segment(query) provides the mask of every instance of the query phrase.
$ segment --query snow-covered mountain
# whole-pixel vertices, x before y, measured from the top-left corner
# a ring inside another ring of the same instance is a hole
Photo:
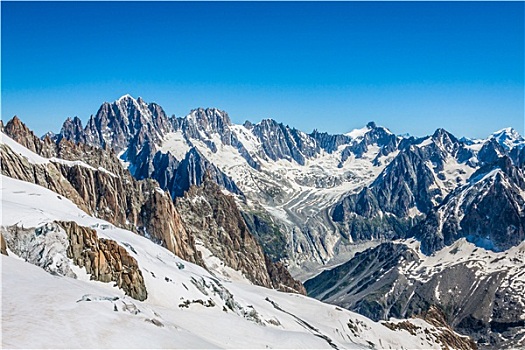
[[[258,232],[266,252],[287,264],[294,275],[303,279],[315,273],[321,265],[341,263],[353,255],[357,244],[366,247],[374,240],[389,239],[402,236],[431,211],[455,188],[466,183],[470,176],[483,164],[491,164],[504,155],[511,157],[517,165],[524,162],[523,138],[510,128],[495,133],[485,140],[468,141],[458,139],[441,128],[426,138],[400,137],[372,122],[363,127],[344,134],[332,135],[315,131],[308,134],[270,119],[254,124],[248,121],[241,125],[233,124],[227,113],[214,108],[193,110],[185,117],[167,117],[161,107],[127,95],[112,103],[105,103],[84,129],[80,126],[72,128],[67,120],[58,137],[112,147],[128,165],[134,176],[139,179],[153,178],[174,197],[179,197],[193,185],[201,185],[207,171],[221,187],[238,196],[238,204],[246,216],[255,216],[257,221],[276,228],[283,239],[273,240],[275,230]],[[96,138],[91,135],[113,135]],[[114,119],[123,126],[115,127]]]
[[[210,172],[217,183],[227,190],[240,196],[239,204],[244,212],[278,228],[286,239],[285,249],[275,258],[288,262],[299,273],[302,265],[312,263],[316,265],[323,264],[335,256],[341,243],[341,235],[330,217],[330,208],[343,195],[372,181],[395,154],[400,139],[386,129],[371,123],[361,130],[345,135],[331,135],[315,132],[307,134],[269,119],[253,124],[247,122],[242,125],[232,124],[226,112],[215,109],[196,109],[184,118],[170,117],[170,127],[155,128],[151,110],[158,110],[157,119],[165,121],[165,114],[159,106],[125,96],[111,104],[105,103],[83,129],[66,121],[58,138],[83,141],[96,146],[108,146],[113,148],[129,166],[132,173],[137,179],[152,178],[158,180],[162,188],[176,197],[181,196],[192,185],[202,185],[205,172]],[[115,126],[113,120],[127,127]]]
[[[424,328],[414,328],[414,321],[392,320],[418,316],[447,332],[426,341],[434,344],[436,338],[454,348],[470,348],[452,330],[472,336],[481,347],[522,346],[522,308],[515,307],[516,312],[506,315],[504,311],[523,301],[517,297],[521,285],[506,287],[504,280],[520,278],[521,245],[525,237],[525,139],[509,127],[480,140],[459,139],[442,128],[427,137],[398,136],[372,122],[359,129],[334,135],[316,131],[308,134],[268,118],[258,123],[233,124],[226,112],[213,108],[192,110],[186,117],[169,117],[159,105],[126,95],[111,103],[104,103],[84,128],[79,118],[67,119],[59,134],[47,133],[41,140],[16,118],[0,127],[6,135],[0,145],[3,175],[45,187],[72,202],[94,220],[106,220],[118,230],[129,230],[160,246],[189,263],[204,267],[213,277],[223,282],[305,293],[302,282],[318,274],[305,285],[312,296],[373,318],[395,332],[404,329],[417,337]],[[148,286],[151,273],[140,269],[142,258],[124,243],[121,256],[118,240],[106,236],[112,229],[59,216],[43,225],[17,227],[3,224],[7,246],[13,254],[29,259],[51,272],[69,276],[79,270],[68,265],[71,259],[95,274],[94,280],[112,282],[148,303],[151,295]],[[299,316],[294,308],[295,320],[325,341],[322,346],[353,347],[353,341],[338,343],[330,333],[306,316]],[[41,249],[55,251],[82,236],[94,253],[89,255],[76,248],[58,260],[38,256]],[[504,266],[471,268],[479,248],[484,266],[501,260],[512,265],[506,271]],[[224,294],[219,286],[204,278],[208,295]],[[201,297],[195,302],[208,310],[221,301]],[[265,302],[277,311],[291,301],[275,301],[275,295]],[[102,255],[108,257],[103,269],[91,267]],[[244,310],[229,308],[244,319],[248,309],[240,303]],[[60,236],[62,247],[46,236],[49,230],[51,238]],[[182,308],[195,306],[187,297]],[[456,256],[457,249],[473,252]],[[377,347],[397,346],[390,344],[375,343]],[[460,283],[458,275],[471,276]],[[479,311],[474,304],[485,303]],[[450,297],[457,292],[462,298]],[[440,289],[440,280],[447,289]]]
[[[525,138],[518,133],[515,129],[508,127],[510,128],[505,128],[498,131],[492,134],[489,138],[495,139],[500,145],[508,150],[516,147],[521,148],[525,147]]]
[[[2,175],[2,236],[7,246],[2,257],[2,346],[10,348],[237,348],[368,348],[372,346],[384,348],[439,348],[447,344],[445,337],[451,337],[468,347],[469,340],[422,319],[394,320],[387,324],[374,322],[360,315],[296,294],[290,294],[252,285],[240,274],[232,270],[230,276],[213,272],[181,259],[168,250],[146,238],[89,215],[66,197],[37,185]],[[141,289],[142,295],[132,292]]]

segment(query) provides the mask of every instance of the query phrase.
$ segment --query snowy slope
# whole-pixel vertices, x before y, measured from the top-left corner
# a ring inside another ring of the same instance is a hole
[[[99,236],[117,241],[137,260],[143,273],[149,296],[143,303],[132,299],[110,284],[92,281],[78,267],[72,266],[78,279],[53,275],[18,258],[11,251],[8,257],[2,256],[3,303],[2,308],[2,346],[12,348],[48,347],[69,348],[311,348],[368,348],[372,346],[383,348],[437,348],[434,337],[425,335],[423,330],[428,328],[432,334],[438,330],[425,323],[419,335],[412,335],[405,331],[393,331],[360,315],[299,295],[282,293],[243,283],[230,282],[214,276],[202,268],[180,259],[167,250],[138,235],[115,227],[105,221],[90,217],[65,198],[39,186],[2,176],[2,226],[37,227],[55,220],[69,220],[94,228]]]

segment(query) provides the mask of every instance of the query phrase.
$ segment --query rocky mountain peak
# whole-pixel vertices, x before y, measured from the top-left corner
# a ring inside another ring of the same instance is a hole
[[[304,288],[300,282],[293,279],[282,263],[274,263],[264,254],[260,244],[250,231],[237,206],[233,197],[224,194],[214,180],[211,172],[206,172],[201,186],[191,186],[184,196],[176,199],[176,206],[181,215],[184,224],[188,231],[206,246],[214,256],[219,257],[225,265],[242,272],[244,276],[255,284],[294,293],[306,294]]]
[[[16,115],[12,119],[7,122],[3,129],[3,132],[15,141],[19,143],[30,150],[36,153],[42,154],[48,157],[54,156],[54,145],[52,141],[48,138],[41,141]]]
[[[308,135],[294,128],[279,123],[272,119],[264,119],[254,126],[252,130],[254,135],[258,138],[262,145],[264,153],[272,160],[284,159],[289,161],[293,160],[299,164],[304,165],[307,158],[313,157],[320,152],[320,148],[315,139]]]
[[[101,106],[95,116],[91,116],[84,130],[78,118],[66,120],[58,137],[59,139],[64,138],[76,142],[80,142],[99,147],[110,147],[118,153],[127,148],[129,144],[140,132],[143,135],[138,139],[145,139],[157,141],[161,139],[163,135],[173,130],[171,123],[161,107],[153,103],[148,104],[141,98],[135,99],[129,95],[124,95],[112,103],[104,102]]]
[[[76,115],[74,118],[68,117],[64,122],[61,129],[60,134],[60,139],[64,138],[72,141],[76,143],[85,141],[82,124],[81,120]]]
[[[201,132],[202,132],[208,137],[215,133],[222,135],[230,132],[229,128],[232,124],[230,119],[227,113],[216,108],[198,108],[191,111],[189,115],[184,118],[179,119],[179,123],[185,131],[186,129],[192,138],[200,138]]]
[[[442,146],[446,151],[451,152],[456,148],[459,142],[456,137],[444,129],[442,128],[438,128],[434,133],[432,136],[432,140],[439,146]]]
[[[478,153],[478,157],[479,161],[483,164],[490,164],[498,160],[501,156],[505,154],[505,148],[494,138],[490,138],[482,147]]]

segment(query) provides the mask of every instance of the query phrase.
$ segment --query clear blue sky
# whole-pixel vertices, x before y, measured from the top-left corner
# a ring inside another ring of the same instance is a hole
[[[524,134],[524,2],[426,2],[322,2],[232,2],[228,3],[206,2],[2,2],[2,72],[2,119],[7,120],[16,114],[40,135],[48,130],[59,131],[65,117],[77,115],[85,122],[104,101],[112,101],[126,93],[162,105],[168,114],[184,115],[195,107],[216,107],[226,110],[235,123],[272,118],[307,132],[315,128],[333,133],[343,133],[373,120],[397,133],[429,134],[440,126],[459,136],[483,137],[500,128],[511,126]]]

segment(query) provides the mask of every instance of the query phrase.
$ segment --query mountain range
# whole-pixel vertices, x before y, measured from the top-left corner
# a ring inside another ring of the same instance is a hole
[[[396,339],[395,331],[420,336],[419,330],[433,327],[423,345],[393,340],[387,346],[473,348],[525,347],[525,267],[525,139],[511,128],[500,130],[482,140],[459,139],[442,128],[427,137],[398,136],[373,122],[348,133],[333,135],[315,130],[309,134],[267,118],[258,123],[233,124],[226,112],[214,108],[193,110],[185,117],[168,116],[161,106],[125,95],[112,103],[104,103],[84,126],[78,117],[66,119],[59,133],[37,137],[16,117],[2,126],[1,154],[3,182],[22,188],[28,182],[63,199],[92,219],[71,218],[37,207],[49,220],[25,222],[21,216],[2,222],[2,238],[7,251],[60,276],[74,276],[82,266],[94,280],[114,283],[130,298],[148,302],[158,277],[140,267],[154,251],[145,249],[143,256],[124,244],[124,229],[152,242],[192,267],[193,275],[178,276],[182,280],[202,275],[202,284],[191,282],[202,295],[211,287],[222,299],[201,300],[200,306],[218,305],[258,324],[288,328],[249,314],[247,305],[231,303],[220,285],[225,280],[310,296],[367,317],[373,326],[351,326],[347,321],[346,334],[362,335],[359,330],[380,326],[394,333],[383,339]],[[334,326],[328,333],[302,319],[303,328],[332,347],[373,346],[344,335],[333,336]],[[274,293],[264,305],[283,312],[282,303],[292,303],[293,297],[275,302]],[[15,201],[16,191],[2,185],[4,198]],[[62,246],[38,232],[60,236]],[[229,346],[216,338],[205,338],[216,346]],[[373,347],[388,347],[375,337]],[[22,199],[20,206],[30,207],[31,199]],[[2,199],[2,206],[15,211],[11,204]],[[28,196],[37,189],[20,189]]]

